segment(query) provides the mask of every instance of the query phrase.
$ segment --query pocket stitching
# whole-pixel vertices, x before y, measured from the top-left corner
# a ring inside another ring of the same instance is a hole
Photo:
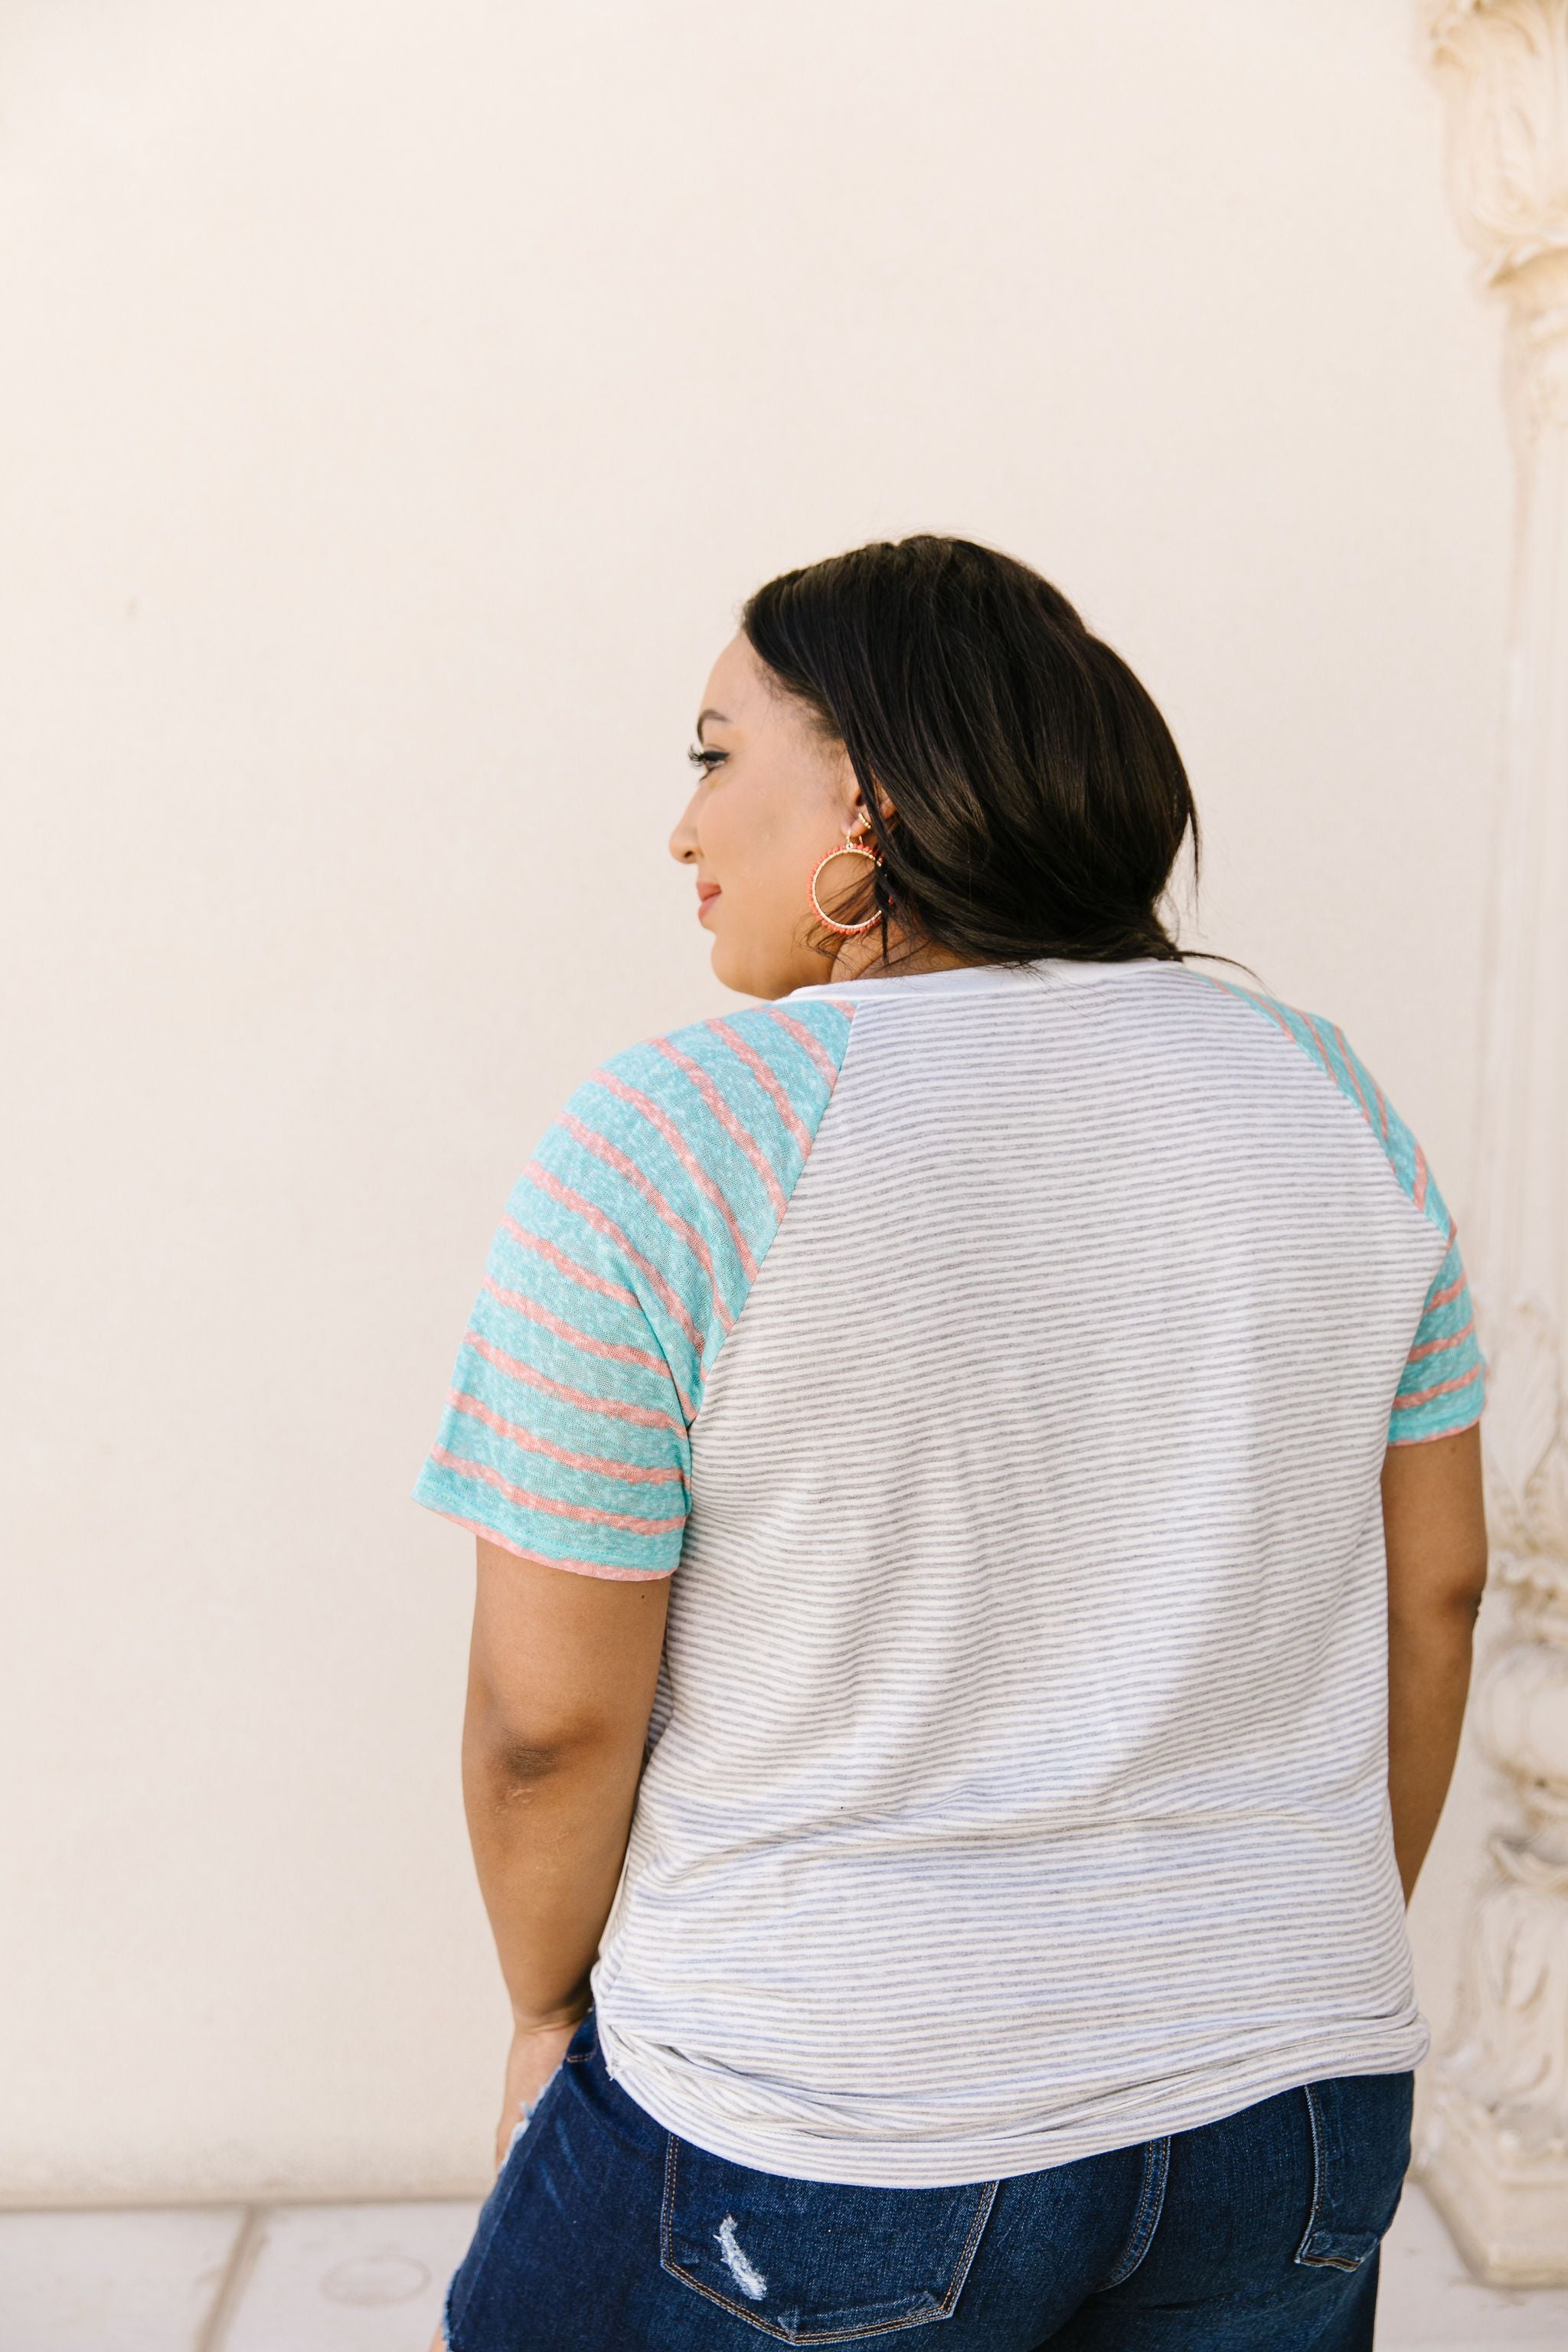
[[[1308,2251],[1317,2232],[1323,2194],[1323,2168],[1321,2120],[1313,2086],[1308,2084],[1301,2085],[1308,2110],[1313,2155],[1313,2183],[1312,2204],[1306,2229],[1295,2256],[1296,2263],[1302,2266],[1331,2267],[1343,2273],[1352,2273],[1363,2266],[1361,2261],[1321,2253],[1315,2254]]]
[[[667,2135],[666,2181],[660,2231],[660,2263],[666,2273],[723,2310],[742,2319],[759,2331],[787,2343],[830,2343],[900,2330],[917,2325],[927,2325],[950,2316],[964,2284],[984,2226],[995,2200],[1000,2180],[984,2183],[967,2236],[957,2257],[952,2277],[938,2306],[894,2319],[826,2329],[810,2329],[794,2334],[704,2284],[676,2262],[671,2250],[679,2140],[674,2133]]]

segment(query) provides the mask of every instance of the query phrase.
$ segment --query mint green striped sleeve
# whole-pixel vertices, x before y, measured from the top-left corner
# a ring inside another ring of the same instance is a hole
[[[1486,1367],[1478,1340],[1474,1309],[1454,1221],[1419,1142],[1340,1030],[1320,1020],[1314,1023],[1329,1055],[1346,1070],[1350,1091],[1366,1115],[1406,1196],[1447,1244],[1443,1260],[1432,1282],[1391,1411],[1388,1443],[1402,1444],[1453,1434],[1479,1420],[1485,1403]]]
[[[1417,1139],[1335,1023],[1207,974],[1205,978],[1271,1021],[1317,1063],[1365,1119],[1407,1199],[1446,1241],[1446,1255],[1432,1282],[1391,1409],[1388,1444],[1408,1444],[1455,1433],[1479,1419],[1486,1398],[1486,1362],[1479,1346],[1473,1306],[1452,1217]]]
[[[1453,1433],[1479,1419],[1485,1402],[1486,1365],[1478,1342],[1473,1305],[1456,1234],[1431,1287],[1394,1404],[1389,1435],[1391,1444],[1406,1444]]]
[[[764,1006],[673,1033],[614,1057],[574,1094],[516,1183],[494,1237],[435,1444],[415,1485],[415,1499],[521,1557],[613,1580],[668,1576],[679,1563],[690,1501],[690,1430],[718,1354],[741,1312],[805,1164],[848,1043],[850,1007],[818,999],[794,1011]]]

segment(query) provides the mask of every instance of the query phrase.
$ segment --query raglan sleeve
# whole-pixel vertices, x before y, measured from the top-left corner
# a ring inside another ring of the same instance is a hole
[[[1393,1404],[1388,1436],[1390,1444],[1410,1444],[1455,1433],[1479,1421],[1485,1402],[1486,1365],[1478,1342],[1473,1306],[1457,1233],[1433,1186],[1425,1206],[1447,1234],[1447,1250],[1431,1285]]]
[[[689,1430],[700,1350],[693,1307],[668,1265],[668,1229],[658,1201],[632,1160],[584,1118],[582,1088],[547,1133],[512,1192],[491,1243],[476,1305],[459,1351],[437,1438],[416,1483],[414,1499],[521,1558],[605,1579],[631,1580],[668,1576],[679,1560],[689,1505]]]
[[[1386,1436],[1388,1444],[1411,1444],[1457,1433],[1479,1420],[1486,1398],[1486,1363],[1479,1346],[1472,1302],[1455,1224],[1420,1143],[1334,1021],[1220,981],[1217,984],[1268,1018],[1323,1069],[1378,1145],[1411,1207],[1442,1241],[1443,1256],[1430,1284],[1393,1401]]]

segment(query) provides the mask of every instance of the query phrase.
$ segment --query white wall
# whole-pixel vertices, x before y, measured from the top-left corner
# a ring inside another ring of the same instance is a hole
[[[460,1825],[455,1752],[469,1583],[466,1539],[407,1503],[497,1209],[542,1122],[601,1054],[718,1003],[684,881],[664,857],[696,695],[742,594],[772,571],[882,532],[952,528],[1005,544],[1054,576],[1148,679],[1188,754],[1209,832],[1206,937],[1346,1025],[1422,1134],[1462,1218],[1468,1176],[1479,922],[1506,563],[1507,483],[1489,318],[1443,210],[1436,121],[1403,0],[634,0],[546,7],[537,0],[12,0],[0,17],[0,723],[7,794],[4,929],[15,985],[6,1085],[5,1638],[0,1654],[0,2193],[22,2200],[469,2188],[483,2178],[504,2019]],[[1418,1921],[1428,1999],[1446,2002],[1467,1837],[1453,1826]]]

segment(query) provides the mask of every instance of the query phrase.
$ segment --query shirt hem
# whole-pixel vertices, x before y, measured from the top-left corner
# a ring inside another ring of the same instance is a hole
[[[718,2158],[773,2175],[835,2185],[909,2189],[951,2187],[1019,2177],[1217,2123],[1260,2102],[1295,2088],[1347,2074],[1402,2073],[1415,2068],[1429,2047],[1430,2034],[1419,2015],[1410,2025],[1355,2035],[1330,2029],[1311,2043],[1299,2042],[1264,2064],[1255,2056],[1230,2066],[1209,2069],[1201,2082],[1152,2095],[1146,2106],[1120,2103],[1117,2114],[1100,2122],[928,2139],[856,2137],[852,2144],[828,2128],[820,2133],[775,2127],[748,2130],[682,2094],[663,2070],[645,2068],[600,2011],[597,2035],[611,2078],[665,2130]]]
[[[665,1580],[674,1574],[677,1562],[666,1568],[642,1570],[539,1551],[528,1548],[494,1521],[467,1514],[444,1498],[434,1484],[421,1480],[412,1491],[412,1499],[425,1508],[522,1560],[605,1580]]]

